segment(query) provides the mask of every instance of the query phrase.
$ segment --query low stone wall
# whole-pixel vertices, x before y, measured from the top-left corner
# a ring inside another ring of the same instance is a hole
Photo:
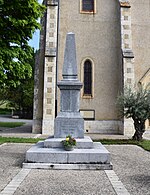
[[[107,121],[105,120],[99,121],[95,120],[97,121],[85,121],[84,126],[85,132],[87,133],[91,133],[106,134],[123,134],[123,122],[118,120],[111,120]]]

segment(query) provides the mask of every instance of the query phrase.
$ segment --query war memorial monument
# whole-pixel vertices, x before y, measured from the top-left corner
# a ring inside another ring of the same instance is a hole
[[[66,43],[62,75],[63,79],[57,83],[61,93],[60,111],[54,122],[54,136],[49,138],[44,141],[40,141],[34,146],[29,149],[26,154],[26,161],[23,165],[24,168],[36,168],[59,169],[92,169],[97,170],[112,169],[112,166],[110,162],[110,154],[101,143],[93,143],[90,137],[84,135],[84,120],[80,114],[79,109],[79,100],[80,90],[82,87],[82,83],[78,80],[77,73],[76,51],[75,42],[75,33],[68,33],[66,39]],[[77,143],[75,149],[71,151],[65,151],[62,144],[62,140],[69,135],[75,138]]]

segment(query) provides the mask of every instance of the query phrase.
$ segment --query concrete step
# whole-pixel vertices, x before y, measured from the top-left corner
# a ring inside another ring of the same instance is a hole
[[[105,164],[91,164],[85,163],[87,164],[60,164],[44,163],[23,163],[23,168],[26,169],[40,169],[57,170],[112,170],[113,167],[111,163]]]
[[[88,149],[93,148],[93,142],[89,136],[85,136],[83,139],[79,138],[81,139],[76,139],[76,148],[81,149]],[[49,138],[45,140],[44,143],[44,147],[47,148],[61,148],[63,147],[62,142],[62,140],[66,139],[64,138]]]

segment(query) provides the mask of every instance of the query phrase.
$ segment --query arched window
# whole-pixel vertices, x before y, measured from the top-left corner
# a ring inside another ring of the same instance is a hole
[[[82,0],[81,7],[82,5],[82,11],[85,12],[94,12],[95,8],[94,9],[95,5],[95,0]]]
[[[92,96],[92,64],[90,60],[86,60],[84,63],[84,95],[87,95]]]

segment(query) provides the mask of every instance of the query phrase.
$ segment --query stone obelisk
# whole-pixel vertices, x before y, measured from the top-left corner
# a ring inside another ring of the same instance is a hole
[[[62,138],[68,136],[66,135],[70,135],[76,138],[83,138],[84,136],[84,121],[80,114],[79,110],[79,106],[80,90],[82,87],[82,83],[78,80],[77,71],[76,51],[75,40],[75,34],[73,33],[68,33],[66,39],[66,43],[63,68],[62,74],[63,78],[64,79],[57,83],[61,93],[60,102],[60,111],[58,115],[55,120],[54,131],[54,137],[57,138]]]

